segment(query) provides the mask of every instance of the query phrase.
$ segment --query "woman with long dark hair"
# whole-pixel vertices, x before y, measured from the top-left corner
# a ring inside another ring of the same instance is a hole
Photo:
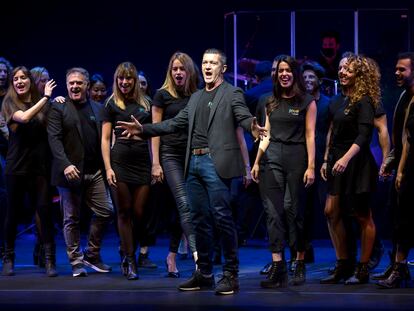
[[[273,78],[273,92],[266,105],[266,125],[269,135],[260,142],[258,153],[252,171],[252,176],[255,181],[259,182],[259,164],[262,157],[266,152],[267,166],[264,178],[265,182],[263,195],[269,235],[270,250],[272,255],[272,265],[266,280],[261,282],[262,288],[277,288],[287,286],[287,269],[283,254],[285,243],[285,236],[288,231],[284,203],[286,188],[288,188],[291,196],[291,211],[294,216],[295,247],[297,251],[295,259],[296,263],[293,277],[290,283],[295,286],[305,283],[306,275],[304,259],[305,249],[304,212],[306,204],[306,188],[314,182],[316,105],[314,98],[306,92],[298,62],[290,56],[281,56],[278,60],[275,74]]]
[[[28,194],[30,204],[38,213],[41,224],[40,228],[45,250],[45,263],[47,275],[51,277],[57,276],[55,264],[55,247],[53,233],[52,211],[50,185],[50,169],[49,165],[51,157],[47,136],[46,125],[46,116],[49,100],[56,85],[53,79],[46,82],[43,98],[41,96],[29,70],[25,67],[19,66],[12,71],[11,82],[3,102],[2,111],[8,125],[10,133],[5,172],[6,178],[6,188],[8,196],[8,205],[5,222],[5,252],[3,260],[3,275],[14,275],[15,247],[15,242],[17,230],[17,219],[18,211],[24,207],[24,194]]]

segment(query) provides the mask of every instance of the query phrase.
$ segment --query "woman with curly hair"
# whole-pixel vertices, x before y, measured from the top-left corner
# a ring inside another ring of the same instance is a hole
[[[345,285],[367,283],[369,279],[368,263],[375,238],[375,228],[369,203],[371,194],[375,191],[377,179],[377,170],[376,163],[370,149],[370,145],[374,124],[375,111],[380,102],[380,75],[378,66],[372,66],[372,61],[368,58],[351,54],[343,58],[339,66],[339,76],[343,95],[334,96],[329,107],[330,127],[327,139],[327,146],[321,173],[323,178],[328,181],[328,194],[324,211],[327,218],[332,241],[336,250],[337,263],[332,275],[320,281],[324,284],[333,284],[345,279]],[[347,231],[344,225],[344,217],[350,213],[357,220],[361,228],[361,253],[359,262],[355,268],[353,262],[349,256],[347,248]]]

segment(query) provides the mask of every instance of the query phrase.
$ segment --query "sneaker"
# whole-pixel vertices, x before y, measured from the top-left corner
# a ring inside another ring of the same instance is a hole
[[[87,272],[83,263],[79,263],[72,266],[72,273],[73,277],[85,277],[87,276]]]
[[[138,257],[137,263],[138,261],[138,267],[145,268],[156,269],[157,267],[157,265],[153,262],[151,261],[149,257],[149,253],[144,254],[140,253]]]
[[[86,255],[84,255],[83,262],[85,265],[93,269],[98,272],[103,273],[107,273],[111,271],[113,269],[108,265],[104,264],[101,259],[102,258],[93,258],[89,257]]]
[[[238,291],[239,287],[239,283],[237,275],[234,274],[228,271],[224,271],[222,278],[219,280],[215,289],[215,293],[218,295],[230,295],[235,293],[235,291]]]
[[[200,270],[196,270],[193,274],[191,278],[186,281],[182,283],[178,286],[178,289],[182,291],[193,291],[205,289],[213,289],[215,284],[213,275],[207,277],[201,274]]]

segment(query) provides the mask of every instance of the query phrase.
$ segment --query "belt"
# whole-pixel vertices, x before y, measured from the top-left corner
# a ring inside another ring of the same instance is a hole
[[[191,153],[194,155],[204,155],[210,153],[210,151],[208,147],[204,148],[198,148],[192,149]]]

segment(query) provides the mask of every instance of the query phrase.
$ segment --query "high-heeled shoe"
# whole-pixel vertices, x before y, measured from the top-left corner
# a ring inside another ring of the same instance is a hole
[[[128,281],[129,280],[135,280],[139,279],[138,273],[137,270],[137,265],[135,260],[135,256],[126,256],[127,268],[127,274],[125,275]]]
[[[411,287],[411,275],[406,263],[401,263],[395,262],[397,263],[394,263],[392,271],[390,275],[386,279],[377,281],[377,285],[381,288],[386,289],[398,288],[403,287]]]
[[[180,278],[180,274],[177,270],[177,272],[170,272],[169,269],[167,260],[165,261],[167,272],[167,273],[166,277],[173,278]]]

